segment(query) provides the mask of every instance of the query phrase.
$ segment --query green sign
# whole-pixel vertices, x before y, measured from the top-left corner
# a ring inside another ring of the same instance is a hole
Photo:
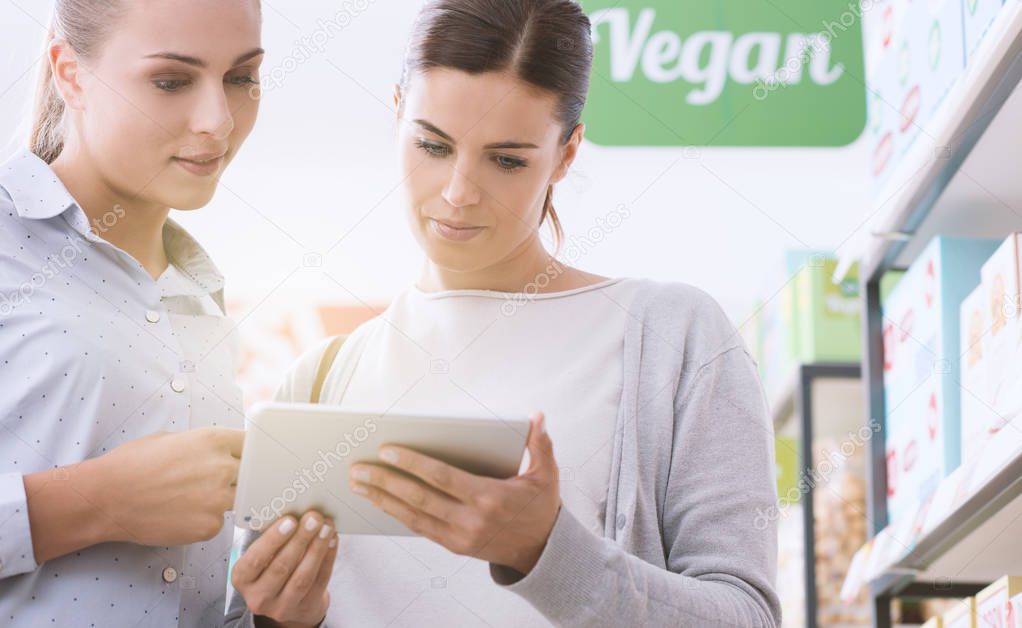
[[[583,117],[590,141],[607,146],[843,146],[855,140],[866,126],[866,92],[864,84],[861,8],[857,0],[757,0],[749,2],[702,0],[581,0],[593,24],[595,60],[589,100]]]

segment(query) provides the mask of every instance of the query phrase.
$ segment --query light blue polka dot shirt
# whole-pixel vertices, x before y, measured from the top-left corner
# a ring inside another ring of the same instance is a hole
[[[204,251],[181,227],[168,219],[163,240],[172,266],[155,282],[135,259],[100,237],[125,211],[118,206],[90,222],[48,165],[27,150],[0,166],[0,626],[216,626],[222,621],[234,518],[228,513],[219,535],[207,542],[175,547],[148,547],[124,543],[101,544],[37,565],[34,558],[22,476],[99,456],[121,444],[158,431],[175,432],[209,426],[243,428],[242,398],[234,379],[238,356],[237,333],[223,311],[223,278]]]

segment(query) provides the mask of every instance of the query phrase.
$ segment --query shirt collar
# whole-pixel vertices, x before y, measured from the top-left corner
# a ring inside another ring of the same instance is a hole
[[[163,234],[164,246],[170,263],[174,265],[194,283],[194,292],[190,293],[196,295],[208,294],[215,295],[224,289],[224,277],[210,257],[197,241],[182,227],[174,221],[168,218],[164,225]],[[190,294],[183,288],[178,291],[182,294]]]
[[[92,234],[86,218],[69,192],[47,163],[27,148],[19,151],[0,167],[0,186],[11,196],[14,207],[20,217],[38,220],[48,219],[62,214],[72,207],[76,210],[75,214],[67,216],[68,223],[84,237],[90,240],[105,242]],[[164,246],[170,263],[174,265],[195,284],[188,288],[175,286],[174,292],[181,296],[210,294],[215,298],[224,288],[224,278],[207,253],[183,227],[168,218],[164,224],[163,233]]]
[[[31,219],[47,219],[61,214],[75,203],[74,199],[47,163],[28,149],[22,149],[0,167],[0,187],[4,188],[11,197],[16,211],[20,217]]]

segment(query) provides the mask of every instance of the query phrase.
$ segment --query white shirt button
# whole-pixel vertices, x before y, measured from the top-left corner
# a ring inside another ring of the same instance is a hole
[[[159,312],[152,310],[146,311],[145,317],[148,322],[154,324],[159,322],[160,316]]]
[[[173,583],[177,578],[177,571],[173,567],[169,567],[164,568],[162,572],[162,577],[165,582],[169,583]]]
[[[183,392],[186,387],[186,381],[184,377],[179,376],[175,376],[171,381],[170,385],[173,391],[179,393]]]

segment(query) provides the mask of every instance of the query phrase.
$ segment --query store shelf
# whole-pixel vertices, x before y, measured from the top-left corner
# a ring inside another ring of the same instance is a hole
[[[854,425],[824,419],[833,414],[834,404],[846,409],[851,408],[847,415],[854,418],[857,414],[854,399],[862,399],[861,382],[861,369],[859,363],[839,363],[829,362],[798,365],[771,401],[770,408],[776,432],[788,427],[789,419],[796,418],[800,442],[799,451],[799,477],[812,478],[817,476],[816,464],[813,459],[813,446],[820,436],[844,435],[854,430]],[[816,546],[816,528],[813,489],[802,494],[803,542],[804,553],[803,576],[805,587],[805,624],[807,628],[815,628],[817,623]]]
[[[1017,453],[988,478],[981,477],[966,495],[962,502],[952,509],[930,530],[917,540],[910,550],[874,581],[873,588],[877,593],[898,594],[908,586],[915,583],[937,587],[947,583],[988,583],[1006,574],[1015,572],[1022,563],[1022,545],[1018,541],[1018,530],[1022,520],[1022,451]],[[962,469],[968,477],[969,469]]]
[[[1017,145],[1022,132],[1022,2],[1009,2],[1004,6],[968,65],[935,114],[897,165],[886,190],[878,194],[863,235],[842,250],[835,279],[841,279],[851,264],[858,261],[863,299],[863,378],[866,388],[867,420],[879,421],[869,447],[868,521],[874,540],[870,557],[881,562],[870,583],[875,628],[890,628],[892,600],[907,597],[957,597],[968,595],[1022,564],[1016,536],[1007,531],[1022,525],[1022,460],[1018,457],[958,498],[936,524],[927,520],[927,530],[917,539],[914,530],[887,530],[887,479],[885,411],[883,387],[883,344],[880,282],[886,271],[908,267],[935,235],[1001,238],[1022,228],[1022,181],[1017,164]],[[894,557],[883,557],[893,546],[884,547],[884,539],[893,537],[901,546]]]
[[[888,187],[877,194],[872,218],[861,236],[843,251],[834,279],[842,279],[853,262],[861,261],[860,276],[868,280],[889,269],[908,266],[934,234],[945,233],[976,237],[1002,237],[1010,231],[1022,229],[1022,181],[1014,158],[1022,131],[1022,91],[1018,88],[1022,72],[1022,2],[1011,2],[1004,7],[978,50],[934,117],[901,162]]]

